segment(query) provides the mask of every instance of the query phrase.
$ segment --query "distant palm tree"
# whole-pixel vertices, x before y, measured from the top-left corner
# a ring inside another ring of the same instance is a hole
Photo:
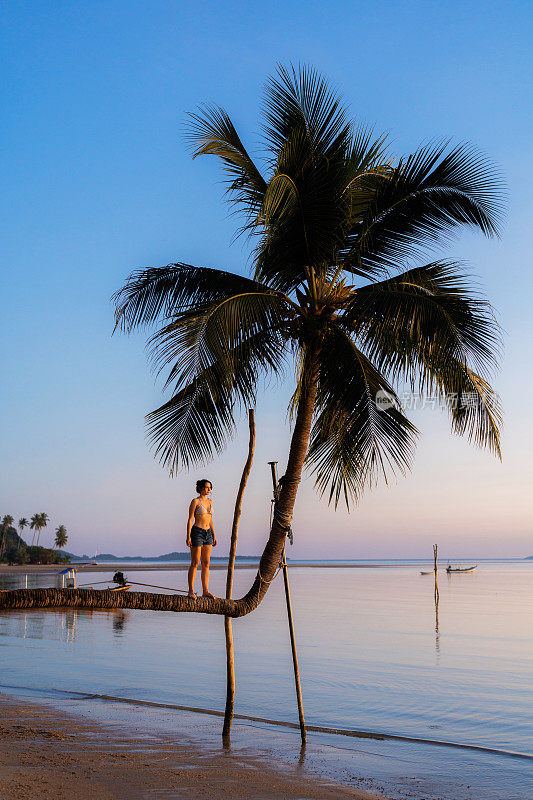
[[[28,520],[25,518],[20,518],[18,522],[18,528],[19,526],[20,533],[21,539],[24,528],[28,526]]]
[[[63,547],[67,544],[68,539],[67,530],[65,526],[62,524],[57,527],[55,534],[55,546],[59,549]]]
[[[31,546],[35,545],[34,544],[35,536],[37,531],[39,527],[39,514],[35,514],[31,517],[30,524],[30,529],[33,530],[33,533]]]
[[[12,516],[8,514],[3,517],[1,525],[1,536],[0,555],[3,555],[5,548],[7,533],[9,528],[12,524],[14,520]]]
[[[47,514],[48,513],[42,512],[38,515],[39,519],[39,522],[37,542],[37,546],[39,546],[40,533],[42,529],[44,529],[47,525],[49,521],[49,518]]]
[[[34,530],[34,535],[32,539],[32,545],[33,547],[35,536],[35,530],[37,533],[37,540],[36,545],[39,546],[40,533],[43,528],[45,528],[49,520],[48,516],[45,512],[41,512],[33,515],[31,519],[30,528]]]
[[[313,69],[282,69],[267,83],[263,132],[266,166],[264,171],[253,161],[225,110],[208,105],[192,116],[189,132],[194,155],[216,155],[226,171],[230,201],[245,216],[241,231],[255,237],[253,277],[249,278],[222,270],[179,263],[134,272],[116,296],[116,326],[127,332],[151,325],[160,325],[149,343],[156,368],[166,372],[173,397],[147,416],[149,432],[156,454],[171,472],[199,464],[222,450],[235,428],[234,410],[253,407],[262,375],[281,376],[293,365],[297,383],[289,408],[294,424],[285,474],[276,503],[271,530],[253,586],[241,600],[196,601],[194,610],[235,615],[247,613],[261,601],[279,564],[304,465],[313,469],[318,490],[337,504],[342,497],[347,505],[389,471],[405,472],[410,464],[417,430],[405,414],[395,388],[404,384],[437,397],[450,414],[452,429],[500,455],[500,405],[488,381],[495,367],[500,336],[490,305],[473,290],[460,264],[449,261],[420,262],[421,255],[449,238],[460,225],[476,228],[488,236],[496,235],[500,209],[500,183],[491,167],[470,145],[425,145],[412,154],[399,158],[390,153],[385,139],[352,124],[337,95]]]

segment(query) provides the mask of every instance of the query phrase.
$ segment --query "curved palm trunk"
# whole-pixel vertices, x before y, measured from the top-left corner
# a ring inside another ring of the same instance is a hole
[[[313,342],[309,347],[305,372],[306,378],[298,406],[285,475],[275,509],[271,531],[260,561],[258,573],[250,590],[240,599],[209,598],[203,597],[192,598],[182,595],[168,595],[139,592],[96,591],[88,589],[23,589],[0,592],[0,610],[35,607],[72,607],[90,609],[106,609],[121,608],[214,614],[235,618],[247,615],[259,605],[265,595],[278,567],[285,543],[287,528],[290,523],[309,441],[318,382],[318,362],[319,344]]]

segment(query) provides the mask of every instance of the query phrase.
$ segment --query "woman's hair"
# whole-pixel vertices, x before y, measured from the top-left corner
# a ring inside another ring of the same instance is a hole
[[[198,494],[205,488],[206,484],[210,484],[212,489],[212,483],[210,480],[206,479],[201,479],[196,482],[196,491]]]

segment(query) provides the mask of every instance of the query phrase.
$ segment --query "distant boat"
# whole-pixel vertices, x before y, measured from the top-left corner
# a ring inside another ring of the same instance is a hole
[[[122,592],[127,591],[132,588],[132,584],[124,584],[126,585],[114,586],[116,587],[108,586],[103,591],[107,590],[113,592]],[[86,585],[78,588],[84,588],[92,590],[95,588],[91,585]]]
[[[453,567],[449,564],[446,569],[447,574],[454,573],[469,573],[474,571],[477,567],[477,565],[472,566],[464,568],[462,567]]]
[[[434,574],[434,570],[430,571],[420,571],[420,574],[423,575],[430,575]]]
[[[109,589],[113,592],[122,592],[127,591],[131,588],[131,584],[128,584],[126,579],[124,575],[121,571],[116,571],[113,577],[113,582],[118,585]]]

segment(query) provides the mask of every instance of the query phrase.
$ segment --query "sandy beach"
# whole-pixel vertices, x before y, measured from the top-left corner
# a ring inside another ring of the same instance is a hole
[[[162,735],[158,740],[135,733],[117,735],[117,730],[87,719],[85,715],[74,716],[34,703],[15,701],[0,694],[0,795],[3,800],[59,800],[75,796],[81,800],[114,800],[155,797],[196,799],[224,797],[234,800],[266,800],[283,799],[336,800],[347,797],[353,800],[378,800],[378,796],[347,786],[328,783],[300,769],[277,768],[266,760],[220,750],[208,754],[179,738]]]

